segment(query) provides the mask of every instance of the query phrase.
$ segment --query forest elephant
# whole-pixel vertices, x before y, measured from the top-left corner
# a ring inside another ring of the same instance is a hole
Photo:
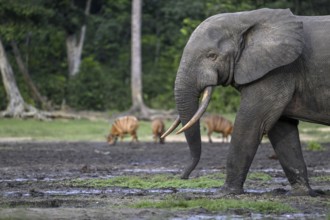
[[[299,120],[322,124],[330,126],[330,16],[294,16],[289,9],[260,9],[245,12],[218,14],[208,18],[199,25],[192,33],[183,51],[174,86],[174,90],[176,106],[179,116],[163,136],[169,135],[181,122],[183,126],[177,133],[184,131],[190,150],[192,161],[183,173],[182,178],[187,179],[198,163],[201,155],[200,118],[205,111],[209,103],[213,88],[218,85],[226,86],[231,85],[240,92],[241,100],[234,124],[234,128],[226,163],[226,180],[220,191],[225,194],[239,194],[244,193],[243,187],[250,167],[263,135],[267,134],[291,187],[290,195],[306,195],[317,196],[316,192],[311,189],[308,178],[306,165],[303,156],[298,130],[298,124]]]
[[[162,135],[165,131],[165,125],[163,120],[159,118],[156,118],[152,120],[151,125],[152,131],[154,142],[155,143],[157,143],[159,140],[159,143],[164,144],[165,138],[160,137],[162,136]]]
[[[110,144],[115,145],[117,141],[117,140],[119,136],[121,140],[121,142],[126,134],[130,134],[132,137],[132,141],[138,142],[137,131],[137,130],[139,126],[138,119],[134,116],[123,116],[118,118],[113,122],[113,123],[111,127],[110,132],[107,138],[107,142]]]
[[[204,123],[204,125],[207,130],[207,134],[209,142],[210,143],[212,143],[213,142],[211,136],[213,132],[221,133],[222,135],[222,142],[228,142],[228,137],[232,134],[233,130],[233,123],[221,115],[213,114],[205,117],[203,121]]]

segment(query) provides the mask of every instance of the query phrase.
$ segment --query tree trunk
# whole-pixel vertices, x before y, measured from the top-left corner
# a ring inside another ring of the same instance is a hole
[[[142,82],[141,78],[142,78],[141,74],[142,70],[141,63],[141,12],[142,4],[141,0],[133,0],[132,3],[132,16],[131,20],[132,24],[131,29],[132,34],[131,45],[131,82],[132,98],[132,102],[133,106],[139,106],[143,105],[142,92]]]
[[[131,110],[134,111],[139,112],[143,115],[148,115],[148,108],[144,104],[142,96],[142,78],[141,55],[141,18],[142,4],[142,0],[132,0],[131,30],[132,34],[131,45],[131,82],[132,102],[132,106]]]
[[[69,76],[72,77],[78,74],[81,62],[81,57],[84,39],[85,38],[86,26],[86,25],[83,25],[80,32],[80,37],[78,41],[77,38],[77,34],[69,35],[66,40],[67,52],[68,60],[69,72]]]
[[[3,116],[7,116],[18,117],[25,111],[25,107],[26,105],[21,95],[16,83],[13,72],[12,68],[7,58],[5,50],[1,40],[0,41],[0,68],[3,82],[5,90],[7,94],[8,103],[7,108],[5,112],[3,112]]]
[[[141,52],[141,22],[142,4],[142,0],[133,0],[132,3],[131,30],[132,34],[131,43],[131,85],[132,107],[128,111],[118,115],[113,115],[112,118],[115,118],[124,115],[132,114],[138,117],[139,119],[150,120],[155,117],[173,118],[173,110],[168,111],[151,109],[146,106],[143,101],[142,76],[141,57],[142,59]]]
[[[7,109],[3,112],[1,112],[1,117],[27,118],[31,118],[33,117],[41,120],[45,120],[51,118],[73,118],[71,119],[79,118],[75,115],[69,114],[61,112],[43,112],[38,110],[32,106],[27,104],[22,97],[18,88],[16,82],[12,68],[9,62],[1,40],[0,38],[0,69],[4,86],[7,96],[8,102]]]
[[[76,38],[78,38],[77,34],[74,34],[67,36],[66,42],[67,50],[68,61],[69,71],[69,76],[72,77],[76,75],[79,71],[81,61],[81,57],[86,31],[86,25],[83,25],[80,32],[79,39]],[[89,15],[90,8],[92,0],[87,0],[86,4],[85,13],[87,15]]]
[[[25,81],[29,87],[31,91],[32,96],[34,99],[35,100],[41,104],[42,108],[49,110],[50,109],[50,105],[47,102],[46,98],[41,95],[38,89],[35,85],[31,78],[28,70],[25,64],[24,63],[20,52],[15,41],[11,41],[11,45],[13,49],[14,54],[19,68],[23,76]]]

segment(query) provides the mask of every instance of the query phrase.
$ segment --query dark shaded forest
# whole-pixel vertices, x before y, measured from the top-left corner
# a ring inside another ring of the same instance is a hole
[[[131,0],[88,0],[84,1],[72,0],[0,0],[0,16],[1,22],[0,37],[9,61],[12,67],[18,88],[26,102],[39,109],[60,109],[66,106],[71,109],[117,112],[127,110],[132,105],[131,90]],[[260,8],[290,8],[293,13],[299,15],[325,15],[330,14],[330,2],[326,0],[312,1],[308,0],[213,0],[142,0],[141,37],[143,100],[148,107],[158,109],[174,109],[173,86],[182,51],[191,33],[198,24],[206,18],[217,13],[235,12]],[[218,88],[211,99],[222,100],[210,103],[209,112],[235,112],[239,103],[238,92],[232,88]],[[84,26],[85,32],[78,71],[73,73],[68,58],[68,42],[77,43]],[[5,110],[8,104],[8,98],[3,83],[0,83],[0,109]],[[88,1],[90,5],[87,11]]]

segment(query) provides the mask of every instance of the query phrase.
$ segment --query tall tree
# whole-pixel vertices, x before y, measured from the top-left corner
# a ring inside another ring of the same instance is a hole
[[[15,40],[13,40],[11,41],[11,45],[17,64],[19,69],[22,74],[24,79],[31,91],[31,92],[33,99],[41,105],[42,109],[50,110],[51,109],[51,105],[50,104],[47,100],[46,97],[42,96],[38,88],[35,84],[30,75],[29,72],[27,65],[23,60],[21,53]]]
[[[133,109],[142,110],[146,108],[143,101],[142,94],[142,74],[141,59],[142,61],[141,52],[141,18],[142,4],[142,0],[133,0],[132,3],[131,27],[131,81],[132,101]]]
[[[79,71],[80,64],[81,62],[81,58],[84,41],[86,33],[86,24],[83,24],[80,30],[80,33],[75,32],[71,33],[68,33],[67,40],[66,38],[67,54],[68,58],[69,76],[72,77],[76,75]],[[87,0],[86,2],[85,11],[85,15],[88,16],[90,12],[90,9],[92,0]]]
[[[161,112],[159,111],[148,108],[143,101],[142,70],[142,65],[141,42],[141,26],[142,20],[141,16],[142,12],[142,0],[133,0],[132,3],[131,27],[131,78],[132,106],[130,110],[131,113],[138,115],[139,118],[146,119],[150,119],[154,114],[158,114]]]
[[[5,50],[9,48],[10,44],[17,62],[18,66],[22,69],[25,76],[29,75],[22,59],[20,52],[16,43],[24,39],[27,33],[38,33],[41,28],[45,28],[48,20],[54,16],[54,11],[44,6],[44,1],[40,0],[35,0],[25,1],[21,0],[11,1],[0,0],[0,17],[2,21],[0,25],[0,69],[4,86],[8,101],[7,109],[0,115],[6,117],[19,117],[23,118],[30,117],[34,117],[39,119],[43,119],[57,117],[61,117],[72,118],[73,116],[60,113],[52,113],[41,111],[26,102],[23,98],[16,82],[13,69],[8,58],[8,51]]]
[[[22,38],[27,32],[32,30],[42,21],[41,18],[47,18],[51,15],[50,11],[40,6],[36,3],[42,3],[37,0],[34,0],[30,2],[20,1],[13,1],[9,2],[1,0],[0,3],[0,12],[2,21],[0,31],[1,40],[0,43],[0,69],[4,86],[7,96],[8,102],[6,110],[2,114],[2,116],[11,117],[32,117],[32,116],[40,118],[45,116],[35,108],[25,102],[18,88],[14,75],[12,67],[7,57],[5,48],[3,44],[4,40],[7,42],[11,42],[15,53],[19,52],[17,46],[16,48],[15,40]]]
[[[18,88],[16,82],[12,68],[9,62],[2,42],[0,38],[0,69],[5,90],[6,90],[8,101],[7,109],[2,113],[2,116],[7,117],[23,117],[26,112],[30,112],[35,113],[36,109],[33,107],[29,105],[24,101]]]

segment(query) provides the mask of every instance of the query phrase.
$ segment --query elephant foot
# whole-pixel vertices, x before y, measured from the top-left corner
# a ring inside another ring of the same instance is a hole
[[[288,192],[287,195],[292,196],[308,196],[315,197],[320,196],[325,193],[321,191],[316,191],[312,189],[305,186],[293,186],[291,191]]]
[[[227,185],[225,185],[220,188],[220,193],[222,193],[224,195],[235,195],[244,194],[244,192],[243,188],[239,187],[230,187]]]
[[[196,157],[198,158],[192,158],[192,162],[191,162],[190,166],[187,167],[184,172],[181,176],[181,179],[188,179],[192,171],[194,170],[198,163],[200,159],[200,157]]]
[[[189,174],[187,175],[188,174],[183,174],[183,176],[182,174],[180,178],[183,179],[189,179]]]

